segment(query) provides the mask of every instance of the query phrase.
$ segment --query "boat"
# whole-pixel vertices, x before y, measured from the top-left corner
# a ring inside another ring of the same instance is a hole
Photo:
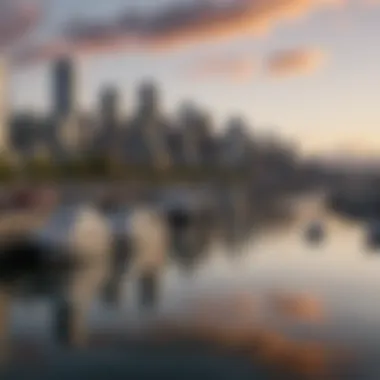
[[[0,250],[0,279],[4,281],[18,279],[28,274],[65,270],[73,267],[97,264],[104,266],[108,259],[112,243],[112,238],[107,220],[91,206],[71,206],[59,208],[36,226],[14,235],[2,242]]]
[[[95,264],[98,260],[103,261],[108,257],[112,242],[111,230],[107,219],[93,207],[89,205],[72,205],[59,208],[55,211],[43,226],[32,234],[31,239],[37,244],[44,248],[45,255],[44,260],[54,263],[61,263],[69,261]]]

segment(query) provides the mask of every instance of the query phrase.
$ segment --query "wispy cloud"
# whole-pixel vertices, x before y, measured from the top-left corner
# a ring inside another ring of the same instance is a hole
[[[38,0],[0,0],[0,54],[3,49],[7,49],[11,47],[34,28],[40,19],[41,11],[40,5]]]
[[[253,78],[257,70],[257,62],[253,57],[247,56],[236,56],[232,57],[223,55],[205,59],[193,67],[189,69],[189,74],[190,78],[199,79],[223,79],[235,82],[244,82]]]
[[[260,59],[248,54],[231,56],[227,54],[216,56],[210,56],[202,59],[188,70],[190,78],[206,80],[219,79],[225,79],[231,81],[247,81],[253,78],[257,74],[261,73],[265,76],[276,78],[290,77],[304,75],[309,75],[320,69],[326,61],[327,53],[323,50],[319,48],[303,47],[295,47],[297,48],[279,50],[271,53],[267,56]]]
[[[315,48],[298,48],[278,51],[270,55],[264,62],[264,68],[267,74],[274,77],[285,77],[297,75],[306,75],[314,72],[322,66],[325,62],[327,55],[323,50]]]
[[[269,31],[280,22],[292,20],[319,9],[340,3],[345,0],[195,0],[191,3],[166,6],[154,13],[142,13],[120,12],[118,17],[98,23],[86,20],[71,21],[63,31],[60,41],[53,41],[48,45],[31,48],[20,57],[24,60],[41,58],[53,58],[60,54],[89,54],[99,52],[110,52],[114,50],[131,49],[171,49],[186,46],[190,44],[246,36]]]

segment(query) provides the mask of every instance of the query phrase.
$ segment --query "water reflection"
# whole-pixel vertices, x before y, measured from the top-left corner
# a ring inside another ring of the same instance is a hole
[[[365,243],[368,249],[373,252],[374,251],[378,251],[380,247],[380,221],[376,219],[370,219],[366,224],[365,226],[367,231],[366,232]]]
[[[188,336],[212,343],[214,347],[232,348],[244,353],[253,361],[307,378],[309,372],[323,377],[319,370],[332,340],[351,342],[358,338],[352,326],[360,320],[364,332],[360,329],[360,340],[380,341],[372,329],[379,324],[380,312],[374,305],[379,284],[378,275],[380,262],[366,262],[360,237],[363,231],[355,224],[325,216],[323,220],[330,234],[327,243],[318,247],[320,255],[308,254],[316,249],[305,244],[304,235],[305,228],[313,219],[310,213],[294,215],[294,210],[287,207],[272,208],[261,205],[255,211],[230,208],[221,212],[222,216],[200,226],[196,224],[169,231],[169,246],[158,244],[162,240],[156,229],[143,229],[145,234],[122,234],[115,236],[107,259],[95,265],[63,269],[49,268],[15,271],[11,281],[4,277],[0,292],[0,336],[4,350],[14,337],[18,326],[8,326],[7,316],[14,303],[23,303],[23,299],[43,299],[49,307],[54,342],[49,344],[74,348],[93,347],[95,340],[111,346],[115,343],[109,330],[114,329],[117,336],[125,336],[130,331],[136,331],[144,316],[151,316],[150,323],[156,323],[166,340]],[[126,214],[120,219],[125,232],[131,231]],[[130,236],[140,236],[139,244],[132,244]],[[29,317],[25,313],[20,319],[19,326]],[[195,303],[196,296],[211,295]],[[108,337],[97,340],[101,330]],[[40,324],[48,326],[41,317]],[[373,323],[368,322],[372,316]]]
[[[10,323],[10,303],[11,297],[8,289],[4,286],[0,288],[0,360],[2,365],[7,358],[8,354],[9,327]]]
[[[140,306],[144,309],[152,310],[158,302],[159,290],[159,273],[156,269],[155,271],[145,271],[140,274],[138,280],[138,297]]]
[[[207,250],[209,246],[212,234],[212,227],[208,226],[200,229],[198,226],[191,226],[187,228],[179,231],[177,231],[173,234],[172,245],[172,258],[179,267],[189,273],[195,271],[197,267],[201,265],[202,261],[207,257]]]
[[[171,232],[171,247],[164,244],[164,232],[159,233],[158,224],[147,224],[153,217],[140,212],[131,220],[131,211],[119,209],[108,217],[113,220],[114,237],[108,253],[105,255],[105,238],[101,247],[95,247],[97,252],[103,251],[103,259],[81,267],[69,267],[45,265],[46,245],[39,245],[36,239],[17,240],[8,246],[6,254],[2,255],[1,276],[7,285],[2,288],[3,293],[8,296],[8,304],[21,296],[48,299],[52,311],[53,321],[53,334],[58,342],[66,346],[79,347],[85,345],[87,341],[86,322],[94,300],[99,298],[105,307],[120,308],[123,304],[123,291],[127,280],[134,277],[137,302],[144,311],[154,310],[159,298],[159,292],[162,274],[165,268],[165,255],[185,271],[194,271],[207,256],[215,236],[223,237],[227,241],[231,242],[230,251],[236,250],[235,244],[241,241],[245,225],[240,208],[231,208],[222,219],[230,222],[222,226],[219,219],[209,219],[209,223],[191,224],[182,228],[174,228]],[[63,251],[68,243],[76,241],[88,254],[95,237],[99,241],[99,231],[90,236],[91,229],[86,228],[85,217],[89,215],[93,225],[95,220],[88,207],[82,210],[71,205],[69,208],[59,209],[49,220],[48,229],[42,228],[36,236],[55,243],[63,239],[66,243],[56,248],[57,252]],[[79,234],[82,230],[87,234],[83,240]],[[99,220],[98,226],[105,223]],[[59,235],[60,239],[53,239]]]
[[[344,369],[349,367],[351,375],[353,368],[347,358],[345,350],[338,346],[334,347],[315,340],[298,341],[272,327],[260,317],[261,309],[260,304],[266,300],[259,300],[250,294],[241,293],[222,297],[211,295],[193,301],[190,307],[175,314],[170,315],[155,326],[155,338],[162,342],[184,341],[202,344],[223,352],[236,353],[250,358],[254,364],[268,368],[276,378],[286,379],[290,378],[301,379],[328,379],[334,375],[338,378],[342,378]],[[291,295],[281,295],[287,302],[298,302],[299,298]]]
[[[326,313],[324,309],[323,302],[315,296],[311,294],[300,293],[298,294],[289,294],[285,292],[278,292],[268,296],[271,309],[275,316],[276,316],[283,320],[298,322],[321,323],[326,319]]]
[[[111,306],[116,307],[120,306],[121,301],[123,280],[126,272],[131,264],[133,257],[132,248],[129,241],[122,236],[114,237],[112,248],[110,254],[110,263],[108,277],[105,283],[103,291],[103,298],[106,303]]]
[[[325,237],[325,231],[323,226],[321,222],[317,221],[314,221],[308,226],[305,235],[307,242],[312,245],[317,246],[322,243]]]
[[[95,298],[98,294],[105,280],[108,270],[107,265],[103,264],[74,270],[61,277],[61,284],[53,296],[53,312],[55,323],[55,335],[59,343],[73,347],[82,347],[86,345],[87,339],[87,318],[89,310]]]

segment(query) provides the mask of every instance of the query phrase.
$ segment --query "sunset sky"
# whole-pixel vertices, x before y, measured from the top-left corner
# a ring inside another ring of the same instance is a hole
[[[73,54],[78,63],[79,103],[88,110],[95,106],[99,89],[106,84],[114,84],[120,87],[127,112],[132,112],[135,102],[135,86],[146,77],[154,78],[161,87],[164,110],[171,114],[183,100],[193,100],[213,113],[218,129],[227,118],[236,114],[244,115],[254,131],[270,131],[297,140],[306,152],[327,152],[334,148],[359,153],[380,152],[380,52],[376,36],[380,36],[380,0],[208,0],[47,0],[41,0],[42,13],[34,29],[21,39],[0,45],[10,55],[10,51],[24,51],[18,60],[24,65],[12,65],[12,105],[18,109],[48,109],[51,103],[49,96],[49,66],[51,61],[62,52]],[[67,29],[73,31],[73,20],[85,31],[91,30],[91,35],[67,35]],[[8,0],[0,0],[0,14],[4,7]],[[139,16],[130,17],[131,11],[139,9]],[[5,19],[0,16],[0,31]]]

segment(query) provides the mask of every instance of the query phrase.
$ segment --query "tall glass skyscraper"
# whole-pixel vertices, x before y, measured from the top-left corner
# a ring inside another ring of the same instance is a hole
[[[53,124],[54,128],[50,131],[49,142],[53,148],[54,156],[60,160],[70,158],[78,152],[80,140],[78,136],[80,132],[76,111],[77,104],[76,91],[76,85],[75,64],[69,57],[64,57],[54,62],[52,72],[52,95],[53,103],[52,108]]]
[[[75,74],[74,65],[72,61],[68,58],[62,58],[54,63],[53,72],[53,101],[54,117],[60,119],[68,117],[73,112],[75,105]]]

